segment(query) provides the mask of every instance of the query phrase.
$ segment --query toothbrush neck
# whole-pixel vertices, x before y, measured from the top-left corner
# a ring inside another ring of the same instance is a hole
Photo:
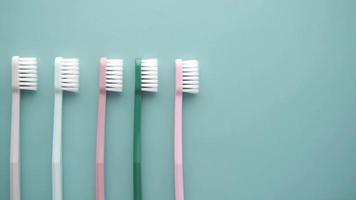
[[[100,86],[99,93],[102,94],[106,94],[106,89],[105,88],[101,88]]]
[[[177,87],[176,90],[176,95],[181,96],[183,96],[183,92],[182,89],[181,89]]]
[[[20,91],[19,87],[13,87],[12,89],[13,93],[20,93]]]

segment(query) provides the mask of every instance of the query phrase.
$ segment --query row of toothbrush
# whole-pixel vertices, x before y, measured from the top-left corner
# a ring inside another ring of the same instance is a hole
[[[21,90],[37,90],[37,59],[33,57],[22,57],[14,56],[12,59],[12,111],[10,165],[10,200],[21,200],[20,147],[20,96]],[[75,58],[67,58],[57,57],[54,62],[55,68],[55,91],[52,156],[52,190],[53,200],[63,200],[62,161],[62,106],[63,92],[79,92],[79,60]],[[99,97],[97,127],[96,162],[96,200],[105,200],[105,169],[104,165],[105,145],[105,130],[106,96],[107,92],[122,92],[123,86],[123,60],[119,59],[114,59],[100,58],[99,86],[100,90]],[[183,93],[191,93],[195,94],[199,92],[199,73],[197,60],[186,60],[178,59],[175,62],[176,72],[175,99],[174,151],[175,183],[175,200],[184,200],[183,157],[182,132],[182,113]],[[134,200],[142,200],[141,152],[141,102],[144,95],[158,91],[158,63],[157,59],[145,59],[137,58],[135,61],[135,87],[133,149],[133,182]]]

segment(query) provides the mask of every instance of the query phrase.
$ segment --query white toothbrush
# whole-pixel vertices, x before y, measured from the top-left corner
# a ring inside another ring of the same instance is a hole
[[[20,96],[21,90],[30,90],[34,91],[37,90],[37,59],[33,57],[25,57],[13,56],[12,59],[12,122],[11,127],[10,162],[10,200],[21,200],[21,187],[20,152]]]
[[[79,63],[78,59],[74,58],[64,59],[66,58],[58,57],[55,60],[55,93],[54,116],[53,132],[52,167],[52,194],[53,200],[63,200],[62,179],[62,105],[63,91],[78,92],[79,88]]]

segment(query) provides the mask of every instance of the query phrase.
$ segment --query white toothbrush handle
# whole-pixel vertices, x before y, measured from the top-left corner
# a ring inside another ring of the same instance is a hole
[[[12,98],[12,112],[11,131],[10,164],[10,199],[13,200],[20,200],[21,196],[21,185],[20,158],[20,131],[19,133],[20,127],[19,128],[20,120],[20,93],[18,89],[17,91],[13,91]]]
[[[62,200],[63,198],[62,187],[62,129],[62,95],[62,91],[57,91],[55,94],[54,115],[53,135],[52,164],[52,194],[53,200]]]

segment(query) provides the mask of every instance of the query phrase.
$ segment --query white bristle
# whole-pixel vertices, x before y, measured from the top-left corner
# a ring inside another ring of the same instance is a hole
[[[67,59],[63,58],[60,62],[61,85],[61,89],[65,91],[77,92],[79,89],[79,63],[78,59],[73,58]]]
[[[198,69],[199,64],[197,60],[184,60],[186,61],[182,61],[183,79],[183,92],[192,93],[198,93],[199,91],[199,67]]]
[[[153,92],[157,92],[158,90],[158,63],[157,59],[143,59],[141,62],[141,85],[142,91]]]
[[[107,59],[106,72],[106,76],[105,83],[107,92],[108,91],[118,92],[122,92],[123,86],[123,60],[121,59]]]
[[[33,57],[22,57],[24,58],[19,57],[18,60],[18,79],[19,89],[24,90],[37,90],[37,59]]]

